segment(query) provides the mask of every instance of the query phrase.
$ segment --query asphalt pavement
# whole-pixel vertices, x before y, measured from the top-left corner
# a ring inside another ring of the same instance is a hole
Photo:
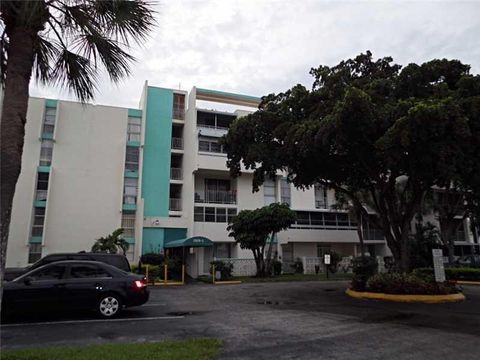
[[[31,347],[96,344],[111,342],[138,342],[207,337],[216,337],[224,341],[221,359],[456,359],[480,359],[480,286],[465,286],[466,301],[460,303],[438,304],[404,304],[354,299],[343,294],[348,282],[286,282],[282,283],[251,283],[236,285],[189,284],[183,287],[163,287],[151,288],[150,302],[140,307],[126,309],[118,318],[107,320],[98,319],[91,313],[28,316],[11,320],[1,326],[1,349],[9,349]]]

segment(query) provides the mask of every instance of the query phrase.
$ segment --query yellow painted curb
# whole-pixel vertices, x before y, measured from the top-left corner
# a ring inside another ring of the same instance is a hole
[[[215,281],[214,283],[215,285],[232,284],[240,284],[243,282],[239,281]]]
[[[346,294],[352,297],[356,298],[376,300],[381,300],[399,302],[412,302],[433,303],[456,302],[465,300],[465,296],[461,293],[442,295],[412,295],[390,294],[367,292],[358,292],[349,288],[346,290]]]
[[[480,285],[480,282],[478,281],[455,281],[456,284],[471,285]]]

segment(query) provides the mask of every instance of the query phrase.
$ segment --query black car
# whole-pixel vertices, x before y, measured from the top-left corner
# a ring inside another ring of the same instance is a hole
[[[6,268],[4,276],[4,281],[10,281],[30,271],[52,262],[68,260],[82,260],[99,261],[116,267],[127,272],[131,271],[129,263],[125,256],[119,254],[93,253],[82,252],[78,253],[65,253],[51,254],[44,257],[28,267],[22,268]]]
[[[143,305],[149,299],[149,292],[146,285],[146,280],[143,276],[126,272],[107,264],[94,261],[59,261],[35,269],[11,281],[4,284],[2,310],[8,314],[25,312],[25,310],[36,311],[89,309],[96,310],[99,315],[108,318],[117,315],[123,307]]]

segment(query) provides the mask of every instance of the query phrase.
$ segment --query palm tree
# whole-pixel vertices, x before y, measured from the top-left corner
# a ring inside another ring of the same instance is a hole
[[[125,255],[129,248],[129,244],[122,236],[124,232],[124,229],[120,228],[114,231],[110,234],[104,237],[97,239],[92,247],[91,252],[104,252],[114,254],[118,252],[119,247],[122,251],[123,255]]]
[[[84,103],[93,98],[100,70],[104,68],[113,82],[117,82],[129,74],[129,66],[133,58],[127,51],[132,40],[137,43],[143,42],[154,25],[154,12],[150,1],[106,0],[39,0],[33,1],[1,0],[0,8],[0,80],[3,90],[3,105],[1,114],[0,157],[1,164],[0,239],[0,284],[3,278],[13,196],[21,167],[30,80],[33,74],[35,79],[43,84],[50,84],[63,87],[74,93]]]

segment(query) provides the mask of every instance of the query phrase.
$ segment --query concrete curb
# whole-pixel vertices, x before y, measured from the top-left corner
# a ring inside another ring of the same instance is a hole
[[[380,300],[398,302],[412,302],[431,303],[435,303],[456,302],[465,300],[465,296],[461,293],[454,294],[440,295],[408,295],[390,294],[367,292],[358,292],[349,288],[346,290],[346,294],[352,297],[361,299]]]
[[[456,284],[465,285],[480,285],[480,281],[455,281]]]

